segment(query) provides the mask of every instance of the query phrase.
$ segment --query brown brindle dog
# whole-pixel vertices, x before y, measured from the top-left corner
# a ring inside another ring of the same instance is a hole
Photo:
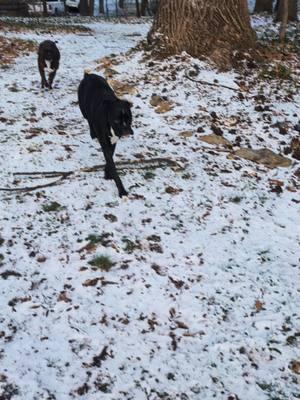
[[[38,51],[38,64],[39,70],[41,77],[41,82],[42,88],[46,87],[52,89],[53,80],[56,74],[57,69],[59,68],[60,54],[59,50],[54,42],[50,40],[47,40],[40,43]],[[45,74],[45,71],[49,73],[49,77],[47,81]]]

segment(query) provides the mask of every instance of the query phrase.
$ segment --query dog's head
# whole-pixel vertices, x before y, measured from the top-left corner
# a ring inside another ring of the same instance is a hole
[[[108,121],[111,128],[112,128],[115,135],[120,138],[123,136],[133,135],[133,131],[131,126],[132,122],[132,116],[131,109],[132,105],[129,101],[118,99],[117,100],[109,103],[108,110]]]

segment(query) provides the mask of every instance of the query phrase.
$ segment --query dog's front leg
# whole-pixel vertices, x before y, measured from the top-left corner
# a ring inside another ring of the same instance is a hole
[[[38,64],[40,74],[41,78],[41,85],[43,89],[45,86],[48,87],[48,83],[46,79],[45,72],[45,64],[43,62],[39,61]]]
[[[106,162],[105,173],[109,178],[114,180],[118,189],[119,195],[119,197],[127,196],[128,194],[124,187],[118,174],[113,159],[113,154],[114,148],[111,147],[111,145],[100,143],[103,151]]]
[[[114,179],[111,173],[111,171],[107,164],[106,163],[104,177],[106,180],[110,180]],[[112,156],[113,157],[116,146],[116,144],[111,144],[107,145],[109,148],[111,152]]]

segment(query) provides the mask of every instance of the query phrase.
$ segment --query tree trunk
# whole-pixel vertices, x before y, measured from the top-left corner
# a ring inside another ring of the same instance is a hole
[[[297,0],[288,0],[288,21],[297,21]],[[276,18],[275,16],[275,21],[278,22],[282,22],[284,17],[285,0],[278,0]]]
[[[141,17],[141,13],[140,8],[139,0],[135,0],[136,6],[136,15],[137,17]]]
[[[43,16],[46,17],[48,16],[47,3],[47,1],[46,0],[42,0],[43,12]]]
[[[89,5],[89,14],[90,16],[94,16],[94,0],[90,0]]]
[[[149,6],[152,15],[155,15],[157,12],[159,4],[159,0],[151,0],[150,3],[150,8]]]
[[[66,0],[63,0],[64,8],[64,10],[63,15],[66,16],[67,14]]]
[[[80,11],[80,15],[84,16],[88,16],[89,15],[89,11],[88,0],[80,0],[79,11]]]
[[[142,0],[141,5],[141,14],[142,16],[146,16],[147,11],[149,15],[151,15],[149,7],[149,1],[147,0]]]
[[[101,14],[105,14],[104,1],[105,0],[99,0],[99,13]]]
[[[248,9],[247,0],[166,0],[160,1],[157,13],[152,27],[148,35],[148,42],[155,50],[164,55],[180,53],[184,51],[195,57],[204,56],[210,57],[213,62],[222,67],[229,68],[232,60],[232,55],[234,50],[241,50],[248,49],[255,46],[255,35],[250,24],[250,18]]]
[[[273,11],[273,0],[256,0],[255,6],[254,13],[258,13],[265,12],[272,13]]]
[[[289,8],[288,0],[282,0],[281,2],[282,12],[281,18],[282,18],[281,22],[280,33],[279,31],[280,42],[283,43],[285,39],[288,22]]]

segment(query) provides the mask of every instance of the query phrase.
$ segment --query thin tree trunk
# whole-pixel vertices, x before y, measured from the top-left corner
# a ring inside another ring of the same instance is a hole
[[[63,0],[64,8],[64,10],[63,15],[66,16],[67,14],[66,0]]]
[[[94,0],[88,0],[90,1],[89,6],[89,14],[90,16],[94,16]]]
[[[234,50],[241,50],[248,49],[255,46],[255,35],[250,24],[250,17],[246,0],[164,0],[159,2],[159,7],[151,30],[148,35],[148,40],[153,49],[159,53],[164,55],[180,53],[184,51],[195,57],[204,56],[210,57],[215,63],[224,68],[228,68],[232,60],[232,54]]]
[[[48,16],[47,3],[47,1],[45,0],[42,1],[43,11],[43,16],[46,17]]]
[[[282,17],[280,30],[279,34],[280,42],[283,43],[285,39],[288,22],[288,18],[289,10],[288,0],[283,0],[281,1],[282,5],[282,8],[281,13],[282,11],[281,19]]]
[[[254,13],[258,13],[265,12],[272,13],[273,11],[273,0],[256,0],[255,6]]]
[[[288,21],[296,21],[298,20],[297,15],[297,11],[298,7],[297,4],[297,0],[289,0],[287,1],[288,5]],[[276,22],[283,21],[284,16],[285,0],[278,0],[276,7],[277,9],[275,20]]]
[[[142,0],[141,5],[141,14],[142,16],[146,16],[147,11],[150,16],[149,4],[149,1],[147,0]]]
[[[99,13],[101,14],[105,14],[104,1],[105,0],[99,0]]]
[[[80,14],[80,15],[84,16],[88,16],[89,14],[88,0],[80,0],[79,8]]]
[[[137,17],[141,17],[141,13],[140,8],[139,0],[135,0],[136,6],[136,13]]]
[[[155,15],[157,12],[159,4],[159,0],[151,0],[150,5],[150,11],[151,15]]]

